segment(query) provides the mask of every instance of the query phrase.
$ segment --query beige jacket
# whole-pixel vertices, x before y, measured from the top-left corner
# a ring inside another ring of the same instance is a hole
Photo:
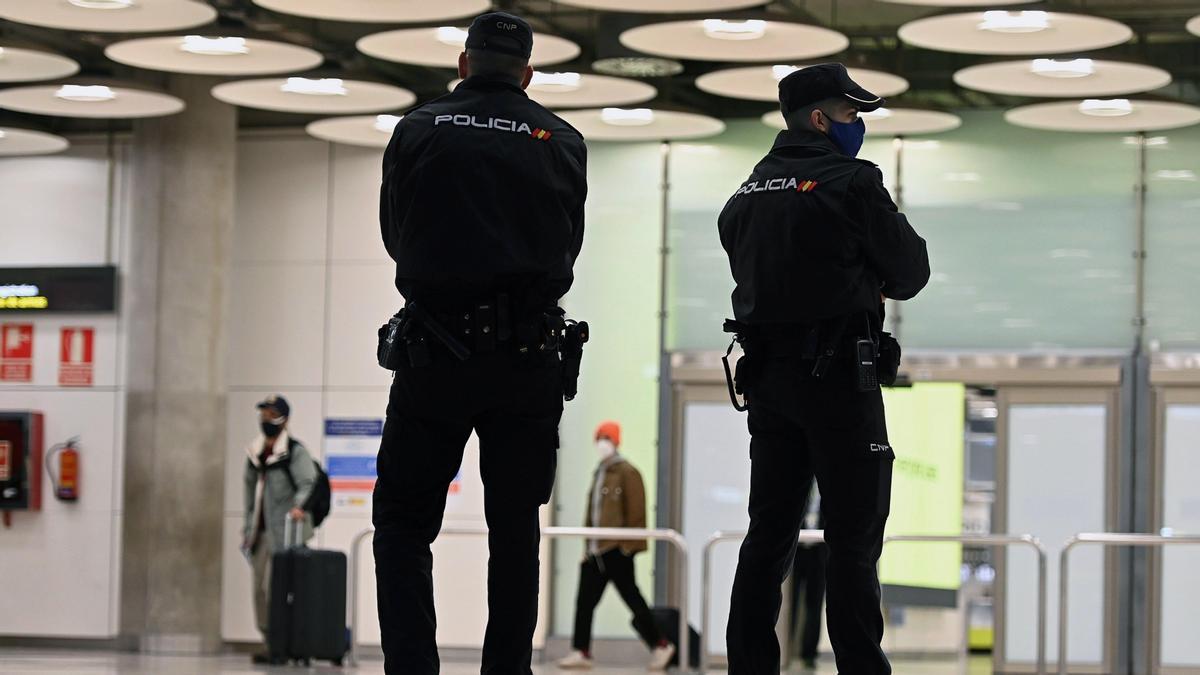
[[[597,472],[604,471],[602,482],[594,481],[588,497],[585,527],[630,528],[646,528],[646,508],[644,483],[639,471],[617,454],[612,459],[602,463]],[[646,540],[610,541],[602,540],[595,543],[594,552],[601,553],[617,548],[631,555],[648,549]],[[599,483],[600,494],[595,493]],[[598,518],[593,516],[594,511],[598,512]]]

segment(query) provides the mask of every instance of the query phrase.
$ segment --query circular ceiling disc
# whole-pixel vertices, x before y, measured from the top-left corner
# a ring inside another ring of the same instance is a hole
[[[956,53],[991,55],[1045,55],[1101,49],[1128,42],[1134,35],[1128,26],[1112,20],[1089,16],[1051,12],[1044,13],[1048,27],[1034,32],[1001,32],[979,28],[985,21],[985,12],[969,12],[936,16],[910,22],[900,27],[899,36],[902,41],[911,45],[933,50]]]
[[[955,115],[941,112],[911,109],[882,109],[891,113],[886,117],[864,116],[868,137],[923,135],[941,133],[961,127],[962,119]],[[782,114],[776,110],[762,115],[762,121],[769,126],[778,129],[787,129]]]
[[[80,67],[75,61],[66,57],[39,51],[17,48],[0,46],[0,83],[31,82],[58,79],[71,76],[78,72]]]
[[[388,144],[392,136],[392,129],[382,129],[377,126],[377,117],[373,115],[340,117],[314,121],[306,126],[307,133],[316,138],[330,142],[357,146],[384,149]]]
[[[588,141],[656,141],[696,139],[717,135],[724,131],[726,125],[718,119],[698,114],[667,111],[653,111],[653,120],[648,124],[634,126],[616,125],[604,121],[602,110],[580,110],[561,113],[561,117],[578,130]]]
[[[254,4],[279,13],[316,19],[362,23],[422,23],[476,16],[485,12],[492,6],[490,0],[340,0],[334,2],[328,0],[254,0]]]
[[[627,106],[648,101],[657,96],[657,88],[646,83],[624,78],[590,74],[579,74],[578,88],[570,89],[548,85],[531,84],[525,91],[529,98],[549,109],[609,107]],[[453,80],[448,87],[452,92],[462,80]]]
[[[345,95],[317,95],[282,91],[286,79],[259,79],[226,83],[215,86],[211,93],[218,100],[238,106],[278,112],[309,114],[358,114],[394,111],[410,107],[416,100],[416,96],[408,90],[390,85],[368,82],[347,80],[342,83],[346,91]]]
[[[1200,36],[1200,16],[1197,16],[1188,21],[1186,25],[1188,31],[1194,35]]]
[[[66,150],[70,145],[67,139],[56,135],[35,131],[20,129],[0,127],[0,156],[22,156],[52,154]]]
[[[324,57],[314,50],[285,43],[247,38],[245,42],[246,53],[224,54],[198,54],[182,50],[184,38],[177,36],[134,39],[110,45],[104,52],[108,58],[121,64],[151,70],[186,74],[232,76],[266,75],[302,71],[321,66]]]
[[[1080,111],[1079,102],[1061,102],[1037,104],[1014,109],[1005,113],[1005,119],[1014,125],[1041,130],[1102,133],[1157,131],[1185,127],[1200,123],[1200,108],[1184,104],[1149,101],[1131,101],[1133,111],[1128,115],[1108,117],[1089,115]]]
[[[55,96],[59,85],[22,87],[0,90],[0,108],[31,114],[64,117],[102,119],[123,119],[157,117],[179,113],[186,107],[181,99],[165,94],[123,87],[110,87],[115,95],[112,100],[96,101],[77,101],[61,99]]]
[[[1040,0],[879,0],[886,3],[916,6],[958,8],[1003,6],[1030,4],[1042,1]]]
[[[62,30],[114,33],[159,32],[185,29],[208,24],[216,19],[217,11],[208,4],[189,0],[136,0],[128,7],[105,9],[79,7],[65,0],[0,0],[0,18],[18,23]]]
[[[703,91],[713,94],[738,99],[761,101],[778,101],[778,81],[775,66],[753,66],[714,71],[701,76],[696,81],[696,86]],[[878,71],[853,68],[849,68],[848,72],[852,80],[872,93],[885,98],[903,93],[910,87],[906,79],[891,74]]]
[[[750,8],[767,4],[770,0],[558,0],[559,4],[594,10],[619,12],[667,14],[672,13],[703,13],[726,11]]]
[[[1170,84],[1173,78],[1167,71],[1151,66],[1110,61],[1092,61],[1090,75],[1075,77],[1051,77],[1033,72],[1035,61],[1024,60],[985,64],[966,68],[955,73],[954,80],[961,87],[984,92],[1005,95],[1061,98],[1068,97],[1101,97],[1150,91]]]
[[[357,49],[368,56],[393,62],[434,67],[457,68],[459,55],[465,50],[463,44],[442,42],[438,38],[440,28],[418,28],[389,31],[365,36],[357,42]],[[580,54],[580,47],[573,42],[556,36],[535,33],[530,64],[535,67],[555,64],[573,60]]]
[[[620,35],[620,43],[630,49],[649,54],[674,58],[707,61],[749,62],[772,61],[783,62],[821,57],[840,52],[848,48],[849,40],[842,33],[819,27],[794,23],[767,21],[761,36],[751,39],[726,39],[713,37],[706,32],[704,20],[694,20],[651,24],[629,29]]]

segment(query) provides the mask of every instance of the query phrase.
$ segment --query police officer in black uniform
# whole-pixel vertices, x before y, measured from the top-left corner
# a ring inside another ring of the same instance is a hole
[[[448,490],[458,471],[471,432],[478,434],[490,552],[487,602],[490,617],[483,647],[482,674],[529,675],[539,590],[539,507],[548,502],[555,474],[559,424],[564,400],[563,360],[559,354],[565,325],[556,301],[570,288],[583,237],[586,151],[581,134],[524,94],[533,72],[528,65],[534,36],[528,22],[510,14],[494,11],[473,20],[458,67],[464,81],[451,93],[408,112],[397,126],[384,156],[380,219],[383,240],[396,265],[396,282],[406,308],[381,330],[380,363],[395,371],[379,455],[373,514],[379,613],[386,672],[419,675],[439,673],[430,546],[441,528]]]
[[[884,102],[852,81],[842,64],[822,64],[797,71],[780,81],[780,104],[788,125],[718,217],[720,234],[737,285],[732,297],[736,320],[726,324],[746,352],[737,369],[737,385],[748,405],[752,468],[749,533],[743,543],[734,583],[727,636],[730,675],[779,674],[780,650],[775,634],[783,582],[791,566],[809,494],[796,488],[815,472],[820,488],[828,549],[827,622],[841,675],[874,675],[892,672],[880,645],[883,632],[877,567],[889,505],[894,454],[889,444],[878,380],[889,383],[899,359],[899,346],[881,331],[883,298],[907,300],[921,291],[930,276],[926,246],[888,196],[878,167],[856,158],[866,131],[858,113],[877,110]]]

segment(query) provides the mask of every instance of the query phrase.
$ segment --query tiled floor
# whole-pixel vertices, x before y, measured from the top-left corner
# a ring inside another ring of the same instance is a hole
[[[0,673],[30,675],[202,675],[256,673],[311,673],[329,674],[340,673],[373,674],[383,673],[382,662],[369,661],[356,668],[337,669],[327,665],[316,665],[308,669],[279,667],[275,668],[253,667],[246,656],[188,657],[171,657],[101,652],[0,649]],[[894,675],[991,675],[990,660],[983,656],[959,663],[936,661],[924,661],[895,664]],[[477,663],[443,663],[442,675],[474,675],[479,672]],[[629,675],[646,672],[635,668],[598,668],[590,672],[596,675]],[[546,665],[533,667],[535,675],[553,675],[560,672],[556,667]],[[831,664],[823,664],[816,672],[820,675],[834,675],[836,671]],[[808,673],[812,671],[792,670],[795,674]]]

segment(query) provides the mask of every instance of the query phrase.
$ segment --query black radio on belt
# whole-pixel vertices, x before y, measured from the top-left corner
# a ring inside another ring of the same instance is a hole
[[[879,390],[879,384],[876,365],[876,346],[873,340],[867,339],[858,339],[856,343],[855,353],[856,357],[857,387],[859,392],[867,392]]]

